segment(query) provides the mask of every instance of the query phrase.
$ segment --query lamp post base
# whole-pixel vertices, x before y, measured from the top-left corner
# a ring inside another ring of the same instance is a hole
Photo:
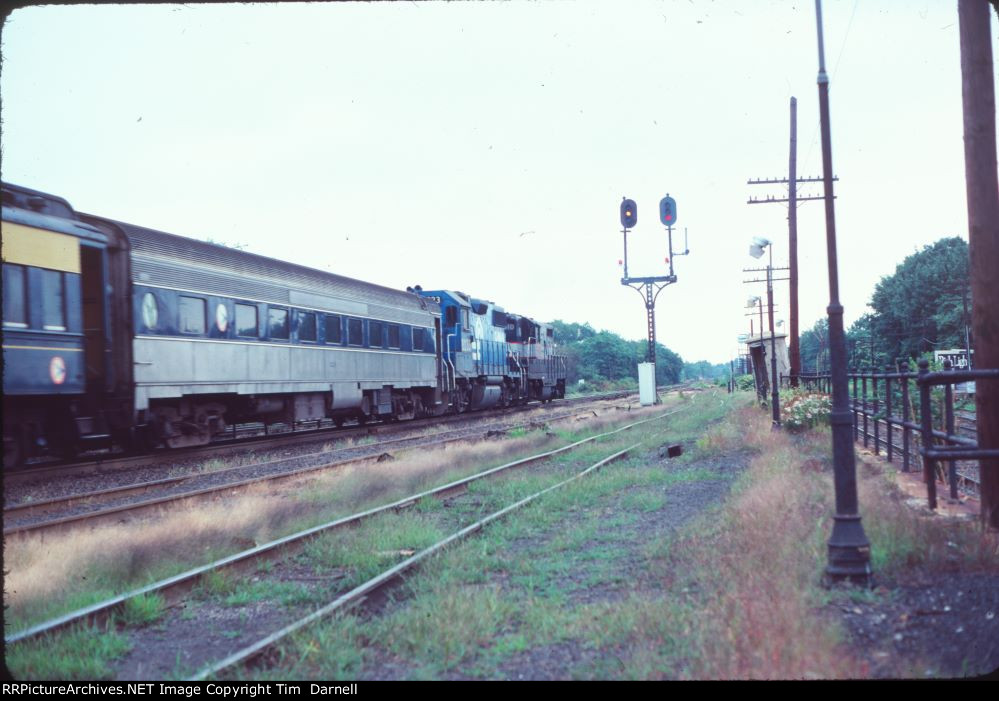
[[[846,582],[869,588],[873,587],[873,577],[870,565],[870,545],[861,525],[861,517],[857,515],[835,515],[833,531],[828,544],[828,563],[823,579],[826,586],[841,582]]]

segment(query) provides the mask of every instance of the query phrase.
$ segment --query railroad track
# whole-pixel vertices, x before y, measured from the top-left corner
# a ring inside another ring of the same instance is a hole
[[[335,427],[331,422],[317,427],[293,430],[281,424],[260,436],[265,427],[260,424],[247,425],[243,432],[259,434],[236,439],[226,438],[205,446],[156,450],[151,453],[126,455],[105,453],[72,462],[34,463],[22,468],[5,470],[4,482],[7,487],[57,479],[62,477],[114,473],[140,468],[166,460],[175,461],[191,461],[228,456],[249,450],[267,450],[344,438],[374,435],[413,428],[417,429],[479,420],[483,416],[507,415],[543,408],[547,410],[558,410],[562,407],[588,402],[621,399],[637,394],[630,390],[562,399],[555,404],[529,404],[505,408],[490,412],[474,412],[400,422],[377,422],[353,426]],[[660,392],[681,388],[683,384],[659,388]]]
[[[473,483],[505,474],[519,467],[541,462],[643,424],[663,419],[679,412],[680,407],[559,448],[516,460],[383,505],[325,523],[236,554],[45,622],[6,636],[7,646],[19,645],[51,635],[70,627],[106,625],[132,601],[151,596],[161,597],[166,607],[179,603],[202,581],[212,575],[231,575],[258,570],[263,562],[287,561],[320,535],[339,532],[376,517],[400,513],[419,504],[422,499],[453,496],[463,492]],[[336,595],[333,601],[254,642],[229,652],[224,658],[201,669],[195,678],[205,678],[254,657],[295,631],[318,619],[355,603],[453,542],[471,535],[493,521],[555,489],[560,488],[625,455],[638,446],[634,445],[607,456],[571,477],[510,503],[397,563],[342,594]]]
[[[195,473],[129,484],[38,501],[28,501],[6,507],[4,511],[4,535],[35,533],[59,528],[89,526],[111,519],[119,519],[126,514],[133,516],[170,505],[195,500],[209,500],[222,493],[230,495],[235,491],[264,483],[276,483],[349,465],[394,457],[385,451],[423,449],[460,442],[480,440],[495,434],[518,429],[540,428],[544,423],[571,419],[582,415],[579,410],[544,417],[518,426],[491,424],[473,429],[463,428],[431,435],[417,435],[385,439],[369,444],[317,452],[253,464],[234,466],[206,473]],[[595,413],[591,408],[583,414]]]

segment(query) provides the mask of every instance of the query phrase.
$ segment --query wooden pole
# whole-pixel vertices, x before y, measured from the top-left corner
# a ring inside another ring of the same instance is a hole
[[[999,179],[997,175],[996,112],[989,4],[986,0],[958,0],[962,81],[964,138],[968,211],[972,317],[975,363],[978,368],[999,368],[999,285],[995,284],[995,263],[999,258]],[[999,382],[981,381],[976,384],[977,438],[980,449],[999,449]],[[981,516],[984,526],[999,530],[999,459],[981,459]]]
[[[797,226],[796,208],[797,204],[796,152],[796,97],[790,97],[790,142],[788,195],[789,203],[788,215],[789,229],[789,285],[790,289],[789,310],[790,335],[789,354],[791,381],[792,387],[798,387],[798,377],[801,372],[801,364],[799,340],[798,309]]]

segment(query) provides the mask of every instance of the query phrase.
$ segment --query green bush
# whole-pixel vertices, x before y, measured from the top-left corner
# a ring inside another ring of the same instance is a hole
[[[737,390],[744,391],[755,391],[755,377],[751,374],[736,376],[735,381]]]

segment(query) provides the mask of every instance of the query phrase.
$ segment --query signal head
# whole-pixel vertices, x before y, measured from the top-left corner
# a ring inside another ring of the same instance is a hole
[[[666,226],[673,226],[676,224],[677,216],[677,208],[675,200],[668,195],[660,201],[660,221]]]
[[[637,222],[637,205],[633,200],[625,198],[621,203],[620,212],[620,217],[622,225],[625,229],[633,228]]]

